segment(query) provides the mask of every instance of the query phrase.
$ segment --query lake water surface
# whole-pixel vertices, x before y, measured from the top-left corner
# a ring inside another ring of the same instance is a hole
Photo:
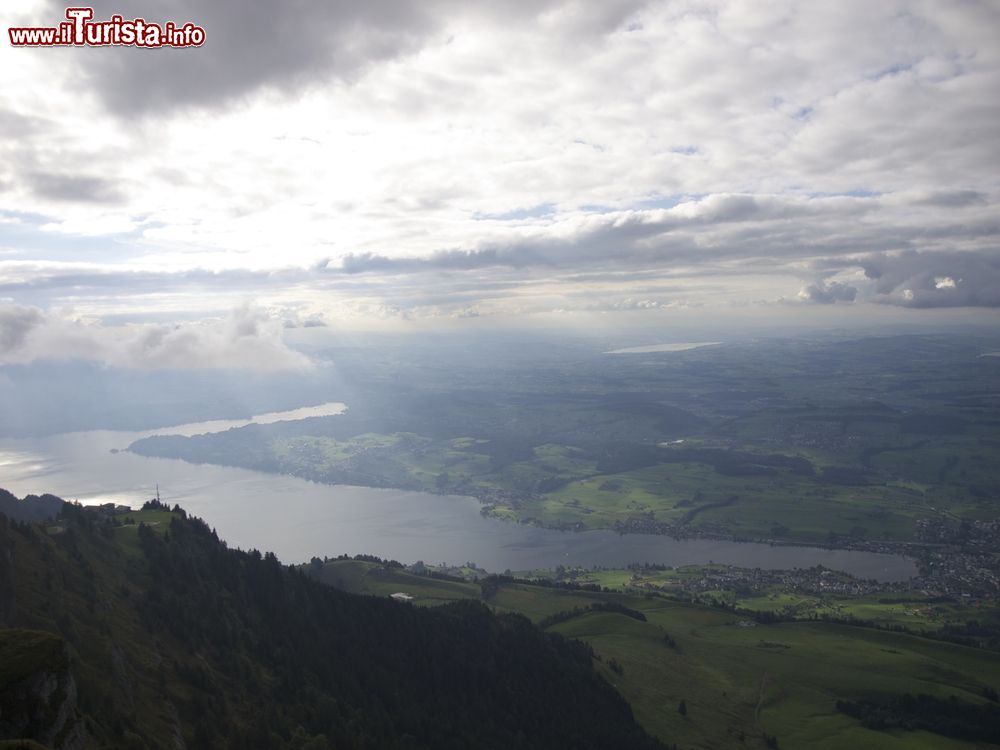
[[[637,354],[667,352],[676,352],[711,346],[717,346],[723,342],[682,342],[676,343],[658,344],[630,347],[612,350],[603,353],[608,354]]]
[[[18,495],[49,493],[88,504],[112,502],[138,507],[155,494],[158,485],[162,499],[206,520],[232,546],[274,551],[284,563],[306,562],[313,556],[368,553],[405,562],[450,563],[474,562],[490,571],[523,570],[560,565],[624,566],[635,561],[673,565],[713,562],[776,569],[822,565],[864,577],[888,581],[904,580],[916,574],[914,562],[902,556],[863,552],[706,540],[677,540],[655,535],[620,535],[609,531],[563,532],[504,522],[480,516],[480,504],[474,498],[340,485],[324,485],[289,476],[135,455],[124,450],[132,441],[154,434],[196,434],[227,429],[250,422],[219,420],[143,432],[93,431],[24,439],[0,439],[0,486]],[[345,405],[332,402],[315,407],[265,415],[251,420],[271,422],[340,413]]]

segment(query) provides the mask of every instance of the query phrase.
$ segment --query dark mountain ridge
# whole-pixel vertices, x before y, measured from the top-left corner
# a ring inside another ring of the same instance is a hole
[[[203,521],[159,507],[116,518],[68,504],[57,521],[46,525],[0,520],[0,559],[8,561],[0,581],[12,603],[3,609],[7,638],[31,630],[57,634],[65,643],[78,697],[69,726],[86,728],[86,747],[381,748],[661,748],[634,723],[628,704],[592,670],[590,647],[539,630],[519,615],[496,615],[479,602],[466,601],[431,609],[333,590],[280,563],[273,554],[229,549]]]
[[[15,495],[4,489],[0,488],[0,512],[11,519],[19,521],[40,521],[54,517],[60,513],[65,501],[51,494],[38,495],[28,495],[22,499],[18,499]]]

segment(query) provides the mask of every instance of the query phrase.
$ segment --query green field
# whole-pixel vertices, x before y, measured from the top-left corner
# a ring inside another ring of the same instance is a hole
[[[1000,686],[1000,654],[906,634],[835,623],[806,621],[764,624],[742,614],[646,594],[604,593],[504,582],[485,599],[498,611],[520,612],[536,622],[558,613],[613,600],[645,615],[645,623],[614,612],[583,612],[548,629],[589,643],[596,653],[595,665],[631,704],[638,720],[653,734],[682,748],[764,747],[763,734],[777,737],[781,748],[969,748],[983,746],[921,731],[876,731],[835,710],[836,700],[880,699],[907,693],[920,693],[984,704],[984,690]],[[414,595],[415,603],[436,604],[456,595],[483,596],[481,586],[474,582],[441,581],[357,560],[332,560],[324,564],[323,580],[339,579],[345,589],[385,596],[398,591]],[[936,624],[932,616],[909,623],[904,612],[922,608],[919,603],[880,603],[872,597],[826,601],[830,612],[874,619],[891,626],[900,617],[910,626]],[[642,586],[652,581],[629,571],[598,571],[579,576],[578,581],[605,585]],[[807,597],[772,594],[740,601],[742,607],[764,609],[806,604]],[[701,575],[699,567],[659,572],[660,581]],[[687,715],[677,712],[683,699]]]
[[[994,505],[947,481],[950,474],[934,466],[948,464],[967,481],[987,484],[998,480],[995,467],[984,465],[980,438],[971,436],[935,449],[907,444],[889,449],[899,435],[887,435],[884,423],[858,423],[856,454],[865,454],[866,467],[859,457],[835,459],[818,451],[775,446],[773,453],[760,453],[760,440],[736,450],[723,449],[720,437],[704,436],[686,441],[683,448],[669,442],[652,449],[651,464],[620,472],[600,472],[600,461],[578,446],[544,443],[533,447],[529,457],[500,465],[490,456],[490,441],[463,437],[440,440],[413,433],[366,433],[352,437],[298,436],[275,438],[262,447],[268,463],[281,471],[317,480],[476,495],[488,503],[488,512],[495,517],[563,528],[616,528],[635,531],[676,531],[755,539],[782,539],[799,543],[836,545],[857,540],[913,541],[918,518],[946,521],[994,517]],[[731,427],[727,442],[752,431],[743,423]],[[781,466],[782,461],[801,461],[806,468]],[[755,419],[754,429],[779,429]]]
[[[405,593],[414,597],[414,603],[423,605],[438,604],[458,599],[479,598],[479,587],[476,583],[437,579],[424,576],[418,576],[400,569],[388,568],[374,563],[357,560],[337,560],[327,564],[314,577],[337,588],[355,593],[388,596],[394,593]]]
[[[645,612],[649,622],[643,623],[610,613],[590,614],[553,627],[560,633],[588,641],[605,661],[614,657],[624,668],[622,675],[606,670],[605,674],[630,702],[637,717],[649,731],[687,747],[732,747],[740,736],[757,738],[763,731],[779,738],[781,747],[821,748],[966,747],[975,746],[925,733],[891,733],[871,731],[835,710],[837,699],[873,698],[916,691],[981,703],[983,689],[1000,681],[1000,656],[905,635],[823,623],[789,623],[757,626],[728,614],[645,600],[628,600],[627,604]],[[677,651],[664,646],[661,628],[676,639]],[[676,711],[681,699],[687,704],[686,717]]]
[[[653,592],[711,604],[724,604],[744,611],[770,613],[791,619],[853,619],[874,623],[881,627],[898,627],[913,631],[931,633],[975,621],[996,632],[1000,632],[1000,605],[989,599],[942,597],[900,587],[888,590],[847,594],[839,592],[832,586],[826,591],[815,591],[815,584],[807,585],[801,579],[819,579],[829,584],[867,586],[846,574],[828,570],[817,573],[792,571],[787,579],[780,571],[772,574],[773,582],[748,586],[745,580],[751,572],[719,563],[668,568],[634,566],[630,569],[577,569],[522,571],[519,576],[583,585],[592,584],[605,588],[640,594]]]

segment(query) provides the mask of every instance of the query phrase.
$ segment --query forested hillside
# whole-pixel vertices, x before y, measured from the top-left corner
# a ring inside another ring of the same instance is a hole
[[[71,715],[66,727],[84,727],[88,747],[376,748],[659,747],[634,722],[626,702],[592,670],[589,647],[538,630],[523,616],[494,614],[477,602],[463,601],[433,609],[335,591],[281,565],[274,555],[228,549],[204,523],[177,510],[151,509],[112,518],[69,505],[60,520],[39,526],[0,519],[0,558],[8,562],[0,582],[5,587],[4,634],[14,643],[27,630],[49,631],[64,639],[77,703],[56,708]],[[13,693],[30,668],[0,683],[0,701]],[[79,737],[65,732],[52,745],[72,747]]]

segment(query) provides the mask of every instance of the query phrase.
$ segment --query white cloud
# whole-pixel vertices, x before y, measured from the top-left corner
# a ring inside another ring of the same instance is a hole
[[[195,369],[244,368],[266,370],[309,367],[308,359],[287,348],[281,338],[281,323],[257,308],[247,305],[237,308],[225,319],[180,325],[153,325],[109,326],[69,314],[44,313],[38,309],[15,305],[0,305],[0,364],[24,363],[42,359],[78,359],[95,361],[114,366],[142,369]]]
[[[854,302],[858,292],[856,287],[840,282],[827,282],[820,281],[803,288],[797,295],[798,299],[805,302],[824,304],[833,304],[839,302]]]
[[[728,305],[795,295],[810,301],[866,302],[867,290],[829,274],[875,269],[873,300],[915,306],[994,305],[993,296],[970,280],[967,257],[993,258],[998,245],[1000,78],[1000,9],[988,2],[937,4],[906,0],[831,3],[714,1],[504,2],[478,6],[442,0],[415,5],[389,0],[351,6],[313,2],[309,23],[262,2],[130,3],[128,14],[202,22],[210,32],[205,46],[192,51],[0,49],[0,190],[7,215],[0,215],[0,254],[0,294],[47,309],[69,303],[94,315],[149,310],[197,312],[257,296],[264,305],[305,305],[302,320],[317,316],[485,315],[578,307],[663,311],[666,305]],[[0,22],[56,23],[64,8],[52,2],[0,11]],[[915,252],[934,266],[896,281],[887,258]],[[596,300],[580,274],[605,274]],[[97,7],[98,18],[124,9],[109,2]]]

